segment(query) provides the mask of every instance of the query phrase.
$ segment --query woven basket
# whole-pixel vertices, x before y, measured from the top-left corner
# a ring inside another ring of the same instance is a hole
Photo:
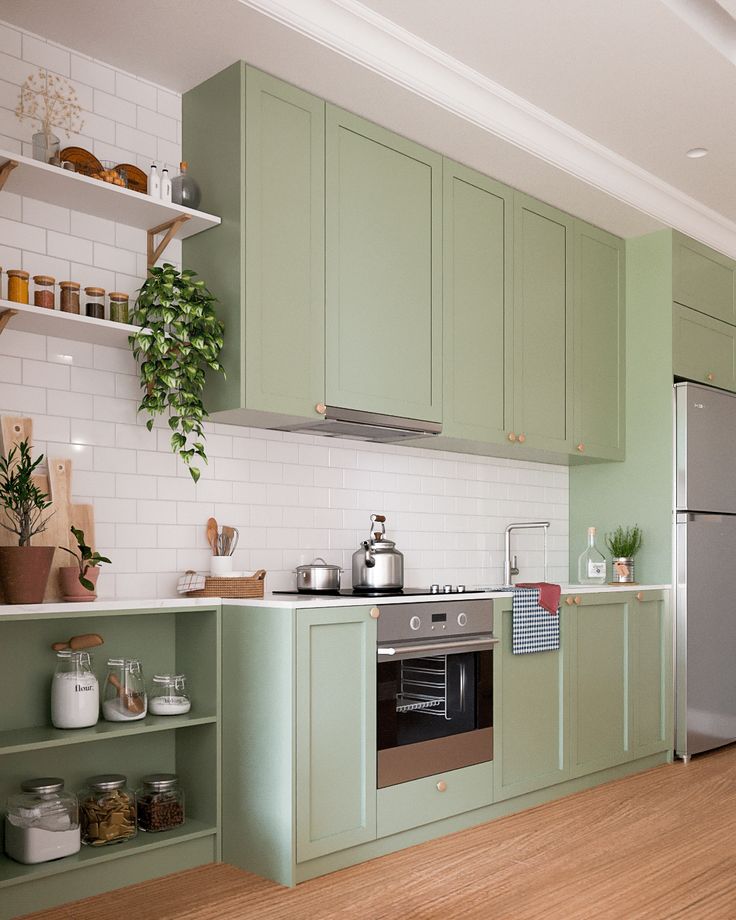
[[[260,569],[251,576],[243,577],[218,577],[206,576],[205,586],[203,589],[187,592],[187,596],[192,597],[254,598],[264,598],[264,585],[266,570]]]

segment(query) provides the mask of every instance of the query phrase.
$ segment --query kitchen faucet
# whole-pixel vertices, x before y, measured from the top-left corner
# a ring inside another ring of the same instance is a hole
[[[547,548],[547,532],[550,525],[550,521],[543,521],[539,522],[517,523],[509,524],[505,529],[505,548],[504,571],[504,586],[510,586],[512,576],[520,574],[517,564],[517,557],[513,556],[513,567],[511,557],[511,532],[516,530],[531,529],[543,529],[544,539],[544,579],[546,582],[547,576],[548,561]]]

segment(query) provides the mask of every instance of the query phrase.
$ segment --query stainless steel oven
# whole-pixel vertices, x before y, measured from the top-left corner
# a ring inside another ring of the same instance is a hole
[[[493,647],[499,641],[493,637],[493,606],[490,600],[461,600],[453,599],[382,606],[377,626],[377,786],[381,788],[493,759]]]

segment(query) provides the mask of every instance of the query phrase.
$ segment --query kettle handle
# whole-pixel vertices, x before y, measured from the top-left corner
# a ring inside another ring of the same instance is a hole
[[[371,568],[375,566],[375,556],[372,549],[369,541],[363,541],[362,545],[364,549],[364,562],[367,568]]]
[[[385,523],[386,519],[385,515],[375,514],[371,514],[371,520],[372,524],[380,524],[380,532],[377,528],[375,531],[371,527],[371,539],[374,541],[380,541],[385,534]]]

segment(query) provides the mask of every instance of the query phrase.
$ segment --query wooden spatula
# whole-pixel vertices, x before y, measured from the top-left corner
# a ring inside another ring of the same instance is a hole
[[[207,522],[207,539],[212,551],[213,555],[219,555],[218,548],[218,525],[216,519],[212,517],[210,517]]]

